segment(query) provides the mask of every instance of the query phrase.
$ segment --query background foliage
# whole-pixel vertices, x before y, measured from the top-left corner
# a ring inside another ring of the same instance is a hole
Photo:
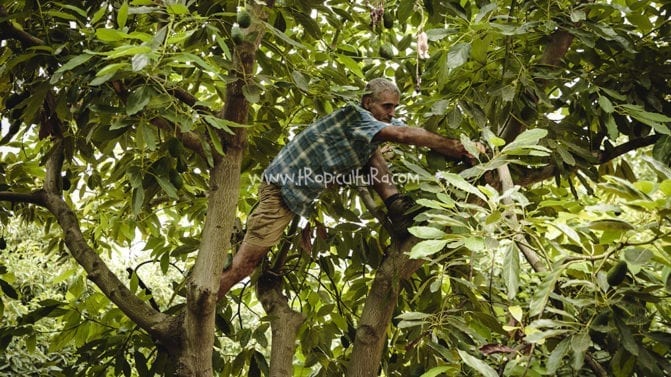
[[[574,375],[657,376],[671,373],[669,362],[669,230],[671,88],[669,1],[435,1],[349,2],[279,1],[266,9],[268,20],[256,58],[257,71],[245,73],[243,95],[252,104],[247,125],[218,118],[227,84],[234,80],[233,54],[240,37],[237,1],[89,1],[49,2],[3,1],[0,82],[3,115],[0,190],[26,194],[41,187],[52,135],[62,135],[67,149],[61,185],[90,245],[107,260],[122,259],[118,273],[133,291],[167,313],[184,307],[184,281],[198,251],[207,204],[208,174],[215,155],[228,147],[214,136],[211,143],[183,141],[184,132],[210,136],[243,128],[248,132],[237,215],[242,225],[254,202],[259,174],[289,138],[307,124],[348,101],[357,101],[366,80],[379,76],[393,77],[403,92],[402,119],[447,136],[484,140],[492,151],[473,168],[454,164],[424,150],[393,145],[387,154],[395,170],[422,178],[402,188],[430,209],[412,233],[422,240],[409,254],[428,261],[409,281],[404,281],[383,357],[382,374],[389,376],[481,375]],[[164,372],[166,362],[149,336],[126,317],[71,264],[52,215],[28,203],[0,202],[3,248],[0,345],[6,349],[1,373],[84,375],[150,375]],[[389,235],[364,207],[356,190],[329,191],[318,206],[318,217],[295,225],[285,239],[291,253],[283,271],[291,306],[307,317],[299,333],[294,375],[343,376],[358,320],[372,278],[389,245]],[[219,375],[268,375],[269,322],[259,308],[250,285],[242,285],[218,308],[214,368]],[[503,166],[510,168],[515,186],[503,188],[495,177]],[[428,34],[429,58],[419,57],[416,33]],[[543,269],[527,264],[520,245],[540,255]],[[374,17],[382,7],[394,23],[388,28]],[[564,53],[550,49],[562,35],[569,45]],[[23,229],[37,223],[41,237]],[[48,264],[49,270],[37,273],[39,264]]]

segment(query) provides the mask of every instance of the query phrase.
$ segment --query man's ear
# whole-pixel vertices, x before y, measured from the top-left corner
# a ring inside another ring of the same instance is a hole
[[[362,102],[362,106],[365,110],[369,110],[370,106],[370,101],[372,100],[370,96],[367,96],[363,98]]]

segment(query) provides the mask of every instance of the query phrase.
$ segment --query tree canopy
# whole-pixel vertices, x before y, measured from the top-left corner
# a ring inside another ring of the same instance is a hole
[[[667,1],[405,1],[284,1],[150,0],[70,1],[8,0],[0,4],[0,80],[2,120],[0,139],[0,252],[14,256],[0,262],[0,314],[10,320],[0,326],[0,347],[66,354],[42,359],[54,375],[304,376],[571,375],[662,375],[671,373],[670,303],[671,85],[671,4]],[[294,221],[282,241],[253,276],[218,301],[218,278],[241,238],[263,169],[291,137],[316,119],[361,96],[365,82],[377,76],[394,79],[403,94],[399,115],[406,123],[459,139],[478,157],[474,164],[455,163],[427,150],[400,145],[385,145],[385,155],[404,190],[426,208],[405,242],[397,242],[385,227],[381,201],[362,186],[326,191],[313,218]],[[30,294],[36,283],[20,280],[18,256],[45,252],[67,267],[54,278],[52,296]],[[21,243],[26,223],[41,228],[43,240],[39,248]],[[119,254],[133,263],[120,270],[113,260]],[[483,155],[474,148],[478,139],[489,148]],[[38,340],[47,338],[48,349],[37,347]],[[6,368],[28,371],[5,360]]]

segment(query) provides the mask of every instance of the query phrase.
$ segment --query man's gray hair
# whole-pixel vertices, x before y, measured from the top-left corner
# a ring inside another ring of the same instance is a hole
[[[400,96],[400,91],[395,83],[385,78],[376,78],[369,81],[366,86],[361,101],[363,105],[364,98],[371,97],[376,100],[382,93],[389,92]]]

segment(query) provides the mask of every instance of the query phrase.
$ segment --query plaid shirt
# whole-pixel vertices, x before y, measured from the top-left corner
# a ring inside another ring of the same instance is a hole
[[[307,216],[312,212],[314,202],[326,187],[346,181],[351,184],[351,179],[343,179],[343,176],[358,175],[358,170],[367,164],[380,143],[372,140],[377,133],[389,124],[375,119],[371,113],[357,105],[349,105],[308,126],[283,148],[263,173],[264,181],[280,186],[283,199],[289,208],[296,214]],[[404,125],[400,121],[393,119],[391,125]]]

